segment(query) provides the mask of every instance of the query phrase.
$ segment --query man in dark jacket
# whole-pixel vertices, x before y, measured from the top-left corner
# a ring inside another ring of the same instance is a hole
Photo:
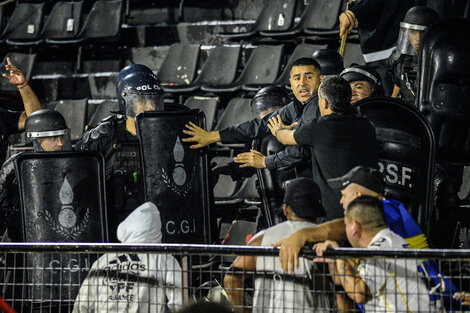
[[[340,77],[331,77],[323,81],[319,88],[319,96],[318,105],[322,116],[316,121],[307,123],[292,131],[290,126],[285,126],[279,117],[272,117],[268,126],[273,134],[283,145],[296,145],[311,149],[313,180],[320,188],[322,201],[326,211],[326,220],[330,220],[343,217],[343,209],[340,203],[341,193],[337,190],[333,190],[326,181],[331,178],[339,177],[356,166],[361,165],[376,168],[378,163],[378,146],[374,127],[366,117],[351,113],[351,89],[348,82]]]
[[[294,127],[299,126],[320,116],[317,104],[318,99],[316,93],[318,87],[323,78],[321,73],[319,64],[313,59],[309,58],[302,58],[295,61],[292,66],[290,80],[291,87],[295,97],[294,101],[286,105],[285,107],[266,116],[262,119],[258,118],[236,125],[234,125],[222,130],[208,132],[192,123],[188,124],[183,132],[191,137],[182,139],[185,142],[196,142],[190,148],[197,149],[219,141],[223,143],[239,143],[261,138],[269,135],[269,130],[267,126],[269,118],[274,115],[280,115],[285,124],[290,124]],[[275,154],[266,157],[259,152],[254,150],[238,155],[234,160],[238,163],[242,163],[241,167],[267,168],[270,170],[289,168],[302,164],[307,164],[311,156],[308,149],[293,147],[287,147],[287,148]]]

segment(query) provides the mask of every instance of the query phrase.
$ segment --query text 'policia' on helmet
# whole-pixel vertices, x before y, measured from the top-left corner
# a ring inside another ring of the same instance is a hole
[[[414,56],[414,55],[418,55],[422,36],[428,27],[431,26],[439,20],[439,16],[437,12],[431,8],[424,6],[415,6],[409,9],[404,19],[400,24],[400,31],[397,43],[397,50],[402,54]]]
[[[131,74],[139,72],[146,73],[152,75],[154,75],[153,71],[148,67],[142,64],[130,64],[122,69],[119,73],[116,80],[116,93],[119,94],[119,85],[125,77]]]
[[[251,107],[252,113],[255,118],[259,117],[261,112],[265,111],[273,107],[282,107],[286,105],[290,100],[289,95],[285,88],[274,86],[268,86],[261,89],[256,93],[251,102]]]
[[[118,87],[118,98],[120,111],[121,115],[125,113],[128,117],[134,118],[138,114],[144,111],[163,111],[164,107],[163,95],[164,93],[163,89],[158,82],[155,76],[147,73],[139,72],[135,72],[123,78]]]
[[[50,109],[42,109],[32,113],[25,121],[25,130],[27,139],[32,140],[35,151],[44,151],[39,141],[44,138],[58,137],[62,137],[63,141],[63,150],[71,150],[70,130],[67,126],[64,117],[57,111]]]
[[[339,76],[343,78],[350,83],[354,81],[366,81],[371,84],[373,89],[372,96],[380,96],[384,94],[381,77],[374,69],[367,66],[361,65],[355,65],[345,69],[341,72]]]

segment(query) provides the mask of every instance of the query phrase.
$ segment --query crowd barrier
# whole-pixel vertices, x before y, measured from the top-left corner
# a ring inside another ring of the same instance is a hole
[[[7,306],[18,312],[138,312],[175,312],[183,305],[195,301],[211,301],[227,304],[236,312],[336,312],[349,303],[352,310],[364,308],[352,302],[351,297],[357,302],[367,302],[366,306],[386,304],[384,311],[399,312],[464,311],[469,308],[451,298],[455,291],[470,291],[470,250],[377,250],[342,248],[327,251],[323,260],[316,259],[315,251],[308,249],[302,250],[298,269],[292,274],[285,274],[280,267],[277,248],[262,247],[170,244],[159,245],[40,243],[0,243],[0,310]],[[362,274],[369,291],[342,287],[333,282],[356,280],[354,272],[357,268]],[[354,269],[341,268],[346,261]],[[435,271],[429,271],[428,263],[433,263]],[[238,256],[237,266],[231,265]]]

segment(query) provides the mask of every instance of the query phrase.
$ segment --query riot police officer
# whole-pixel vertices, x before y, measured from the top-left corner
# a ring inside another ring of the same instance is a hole
[[[71,150],[70,130],[67,126],[64,118],[59,112],[49,109],[42,109],[32,113],[25,121],[26,138],[32,142],[35,152],[47,152]],[[0,205],[2,226],[0,224],[0,230],[3,236],[6,227],[8,229],[8,236],[14,241],[21,241],[19,210],[20,208],[20,202],[17,178],[15,171],[15,161],[19,154],[16,154],[9,158],[3,165],[0,171]]]
[[[135,116],[144,111],[163,111],[164,107],[163,98],[163,90],[150,69],[142,71],[143,64],[136,67],[124,68],[118,78],[117,86],[119,107],[119,112],[105,119],[94,128],[86,132],[76,146],[81,150],[99,151],[105,158],[107,187],[108,218],[110,225],[109,233],[114,235],[117,225],[136,207],[144,202],[144,192],[143,179],[140,161],[139,145],[136,134]],[[123,73],[128,75],[122,78]],[[117,239],[111,237],[112,241]]]
[[[345,69],[341,72],[339,76],[343,78],[349,82],[352,91],[351,104],[354,104],[360,100],[373,96],[383,96],[384,94],[382,80],[379,74],[372,68],[368,66],[362,65],[354,65],[350,67]]]
[[[389,59],[389,68],[394,84],[394,89],[391,97],[399,97],[405,101],[414,104],[417,91],[418,60],[420,48],[421,39],[427,28],[439,20],[439,16],[437,12],[430,8],[425,6],[413,6],[407,13],[404,19],[400,24],[400,31],[398,41],[397,48],[392,54]]]

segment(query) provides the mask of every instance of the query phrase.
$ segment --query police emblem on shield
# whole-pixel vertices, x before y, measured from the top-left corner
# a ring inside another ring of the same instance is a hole
[[[102,156],[95,152],[48,152],[46,153],[22,153],[17,159],[15,165],[19,185],[21,204],[21,217],[23,237],[25,242],[107,242],[107,227],[104,188],[104,161]],[[42,255],[28,254],[26,258],[27,267],[26,276],[29,284],[28,292],[33,302],[46,302],[50,300],[59,298],[65,301],[73,301],[78,292],[81,282],[87,273],[87,269],[93,261],[88,255],[58,254],[48,254]]]
[[[200,150],[191,150],[188,145],[182,142],[184,125],[190,121],[196,124],[204,123],[204,117],[196,110],[190,111],[156,112],[146,112],[139,114],[136,118],[136,126],[140,144],[142,165],[143,169],[146,201],[151,201],[156,204],[160,211],[162,219],[163,242],[210,243],[210,228],[211,205],[209,199],[208,172],[208,163],[207,154]]]

